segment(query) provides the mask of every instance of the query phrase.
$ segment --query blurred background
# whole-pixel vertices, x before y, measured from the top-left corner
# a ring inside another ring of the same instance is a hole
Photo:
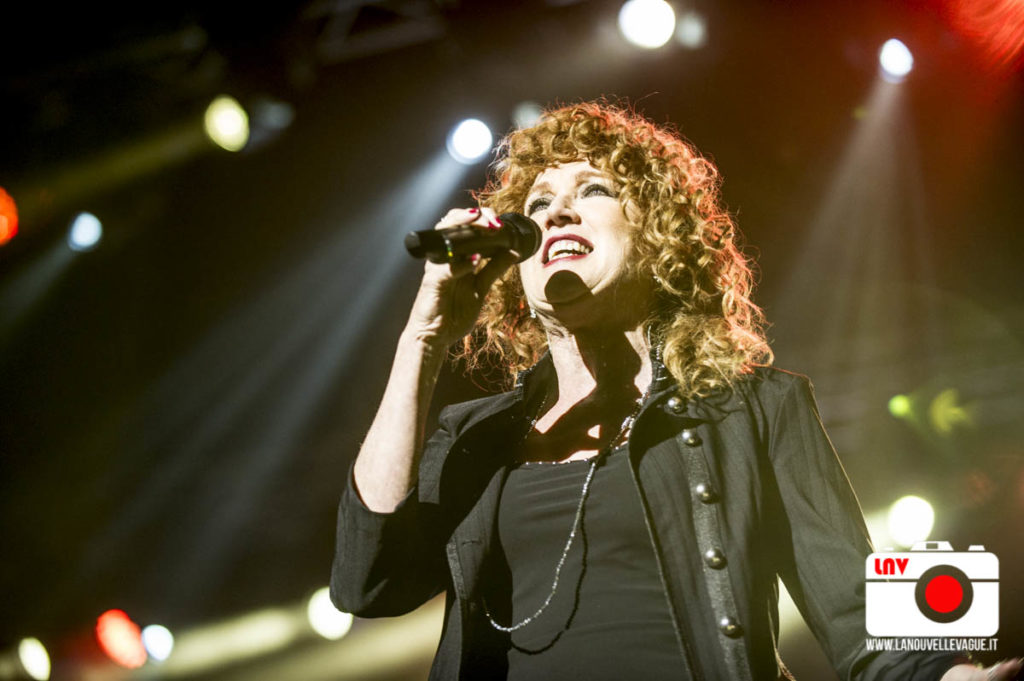
[[[424,679],[441,626],[439,601],[397,620],[351,620],[322,602],[333,550],[335,507],[350,463],[372,417],[422,268],[402,247],[405,232],[431,227],[451,206],[471,206],[501,135],[536,118],[539,107],[600,97],[625,101],[657,122],[670,123],[719,164],[723,194],[760,266],[757,300],[766,310],[778,366],[812,377],[826,427],[855,486],[878,547],[907,547],[924,538],[984,546],[1001,560],[999,649],[977,655],[984,662],[1024,654],[1021,514],[1024,509],[1024,307],[1021,272],[1024,158],[1024,1],[1016,0],[657,2],[423,0],[266,2],[161,2],[137,5],[23,3],[5,9],[0,83],[0,505],[0,679]],[[783,656],[799,679],[835,679],[813,637],[786,606],[782,636]],[[494,384],[454,369],[443,374],[434,406],[495,391]],[[451,133],[466,118],[488,126],[465,138]]]

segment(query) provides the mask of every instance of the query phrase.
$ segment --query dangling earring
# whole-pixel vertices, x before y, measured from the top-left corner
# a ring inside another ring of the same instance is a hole
[[[537,318],[537,314],[535,310],[530,305],[529,309],[529,313],[528,313],[530,318],[535,319]]]

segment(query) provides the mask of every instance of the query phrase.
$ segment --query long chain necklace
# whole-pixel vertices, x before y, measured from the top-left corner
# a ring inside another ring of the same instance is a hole
[[[498,623],[491,614],[484,598],[483,605],[486,616],[493,627],[502,632],[511,633],[531,623],[546,609],[553,599],[558,587],[560,575],[579,528],[584,506],[594,474],[601,460],[613,450],[618,443],[627,438],[640,411],[650,392],[650,388],[646,393],[636,401],[634,408],[624,420],[618,432],[598,454],[593,457],[583,484],[573,523],[562,553],[556,566],[551,590],[540,607],[531,615],[511,626],[505,626]],[[544,411],[548,397],[547,393],[522,440],[523,444],[533,430]]]

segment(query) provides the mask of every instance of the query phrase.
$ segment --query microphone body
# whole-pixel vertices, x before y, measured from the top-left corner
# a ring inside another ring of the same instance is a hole
[[[470,257],[475,254],[485,257],[491,257],[503,252],[515,251],[521,255],[518,263],[532,256],[539,248],[542,240],[540,227],[527,216],[516,213],[506,213],[499,216],[502,226],[496,229],[471,225],[461,225],[445,228],[409,232],[405,238],[405,247],[413,257],[425,258],[434,263],[444,263]]]

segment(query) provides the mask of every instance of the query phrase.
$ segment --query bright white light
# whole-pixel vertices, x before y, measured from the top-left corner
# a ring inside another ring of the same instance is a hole
[[[152,659],[162,662],[170,656],[174,646],[174,639],[173,635],[166,627],[159,625],[150,625],[143,628],[141,635],[143,644]]]
[[[542,107],[537,103],[530,101],[525,101],[517,104],[513,112],[513,121],[516,127],[520,129],[532,127],[538,122],[542,114]]]
[[[229,151],[239,151],[245,146],[249,138],[249,126],[248,115],[239,102],[230,96],[223,95],[218,97],[207,107],[204,118],[205,132],[212,141],[219,146]]]
[[[449,153],[458,161],[463,164],[470,165],[482,159],[491,149],[493,141],[493,136],[486,124],[477,119],[467,119],[458,124],[448,137],[447,146]]]
[[[912,69],[914,60],[910,51],[904,43],[894,38],[885,42],[879,53],[879,60],[883,77],[890,82],[901,82]]]
[[[20,641],[18,648],[18,656],[23,667],[30,677],[38,681],[45,681],[50,678],[51,666],[50,659],[44,645],[37,638],[26,638]]]
[[[628,0],[621,8],[618,19],[620,31],[629,42],[635,45],[650,49],[661,47],[670,40],[675,30],[675,15],[670,5],[662,0]]]
[[[337,640],[346,635],[352,626],[353,618],[351,614],[341,612],[336,609],[330,599],[328,587],[323,587],[315,592],[310,599],[307,609],[307,613],[310,624],[317,633],[325,638],[332,640]]]
[[[685,47],[692,49],[698,49],[704,46],[707,40],[707,29],[706,22],[702,15],[692,11],[686,13],[680,18],[676,31],[676,38],[679,43]]]
[[[86,251],[92,249],[98,243],[102,236],[102,224],[96,216],[87,212],[82,212],[75,217],[69,231],[68,242],[71,249],[77,251]]]
[[[898,500],[890,507],[888,522],[890,535],[896,543],[903,547],[911,547],[914,543],[926,540],[931,532],[934,521],[934,511],[931,505],[925,500],[916,496],[907,496]]]

